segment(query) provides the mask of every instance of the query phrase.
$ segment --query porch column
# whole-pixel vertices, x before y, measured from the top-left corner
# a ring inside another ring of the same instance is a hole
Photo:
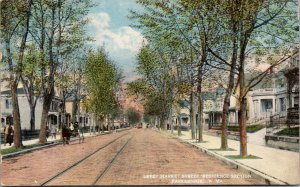
[[[259,115],[256,117],[261,117],[261,106],[262,108],[261,103],[261,99],[258,99],[257,115]]]
[[[56,115],[57,120],[56,123],[56,124],[53,125],[58,125],[58,124],[60,120],[59,119],[59,115]]]
[[[273,109],[272,107],[272,114],[273,116],[276,112],[276,101],[274,97],[272,100]]]
[[[238,110],[235,110],[235,116],[234,114],[235,118],[235,125],[238,125]]]
[[[212,112],[212,126],[215,126],[214,121],[214,112]]]

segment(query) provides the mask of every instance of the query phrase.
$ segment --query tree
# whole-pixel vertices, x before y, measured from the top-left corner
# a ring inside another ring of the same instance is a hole
[[[21,76],[24,55],[27,39],[29,27],[29,23],[31,18],[31,7],[33,3],[33,0],[21,1],[9,1],[3,0],[1,3],[1,40],[4,41],[5,51],[4,58],[9,70],[9,76],[11,95],[12,99],[13,113],[14,139],[14,147],[22,147],[21,127],[20,118],[19,106],[18,102],[17,91],[18,84]],[[18,53],[16,59],[13,58],[14,51]],[[11,47],[14,41],[16,48]]]
[[[34,9],[33,16],[34,18],[32,24],[34,26],[31,32],[32,37],[39,47],[40,52],[44,54],[43,59],[45,65],[41,67],[42,79],[42,88],[43,104],[41,124],[39,139],[39,143],[46,143],[46,127],[50,106],[55,93],[54,91],[55,83],[55,78],[59,64],[64,63],[65,55],[73,52],[75,48],[80,48],[86,40],[84,26],[87,22],[86,16],[91,5],[90,0],[70,0],[42,1],[38,0]]]
[[[167,49],[165,51],[175,59],[175,62],[182,58],[191,63],[178,63],[183,65],[193,72],[188,80],[192,85],[192,89],[195,85],[196,88],[190,90],[190,100],[192,100],[191,108],[191,115],[192,127],[196,120],[194,105],[194,101],[198,101],[198,116],[199,136],[199,140],[202,141],[202,132],[203,126],[202,121],[203,106],[202,89],[203,85],[202,84],[206,70],[206,65],[209,55],[207,46],[209,42],[214,42],[214,36],[216,25],[214,15],[210,14],[213,9],[213,5],[211,5],[205,1],[198,1],[180,0],[176,1],[158,1],[154,2],[150,1],[137,1],[146,8],[142,14],[132,11],[132,18],[137,19],[139,23],[138,28],[143,28],[144,33],[151,42],[154,41],[154,48],[163,48],[159,46],[163,46]],[[192,128],[192,137],[194,138],[195,128]],[[197,97],[197,100],[193,98],[196,93]],[[191,50],[190,54],[186,52]],[[182,82],[186,83],[186,79]]]
[[[278,52],[284,47],[284,43],[288,43],[295,38],[295,33],[292,28],[296,27],[296,10],[293,6],[294,1],[290,0],[262,1],[252,1],[236,0],[223,2],[217,1],[197,0],[157,1],[142,0],[138,1],[145,9],[142,14],[132,10],[132,18],[138,20],[137,27],[143,29],[143,33],[150,42],[152,47],[158,49],[167,46],[170,41],[174,38],[183,43],[188,43],[192,49],[194,54],[191,68],[197,68],[196,78],[197,82],[199,123],[199,137],[200,141],[202,137],[202,101],[203,78],[206,72],[205,66],[215,69],[227,72],[228,79],[226,87],[226,93],[223,108],[221,148],[227,149],[227,144],[226,131],[228,120],[228,112],[230,101],[230,97],[236,88],[240,89],[239,103],[241,144],[241,155],[246,156],[245,115],[245,96],[249,88],[245,82],[245,63],[248,56],[258,53],[264,54],[272,49]],[[176,57],[185,56],[181,54]],[[176,52],[181,51],[175,49]],[[191,96],[190,100],[194,100]]]
[[[103,48],[101,48],[96,51],[90,51],[87,56],[86,66],[85,68],[84,75],[86,80],[86,86],[88,97],[86,101],[90,111],[91,111],[96,115],[98,119],[104,120],[105,119],[110,120],[115,113],[118,106],[114,92],[119,80],[117,68],[109,58],[107,54]],[[108,125],[109,130],[111,125]]]
[[[141,120],[141,116],[140,112],[133,108],[128,108],[125,113],[126,116],[128,120],[129,124],[133,125],[140,122]]]
[[[237,87],[238,89],[239,123],[240,129],[241,153],[242,157],[247,155],[246,146],[246,95],[250,87],[245,79],[245,69],[248,57],[256,54],[259,56],[272,54],[272,50],[277,52],[282,51],[285,43],[293,38],[293,33],[290,29],[295,27],[295,14],[289,4],[293,1],[283,1],[260,1],[256,2],[242,1],[231,1],[222,3],[222,5],[215,7],[219,8],[219,13],[224,16],[218,21],[224,30],[220,39],[221,46],[229,45],[231,47],[229,51],[219,50],[218,51],[212,47],[208,49],[221,63],[229,67],[229,76],[223,108],[221,148],[226,149],[227,147],[226,128],[228,121],[228,112],[230,100],[230,96]],[[250,81],[251,83],[261,81],[263,76],[259,77],[254,76]],[[274,61],[272,66],[279,63]],[[236,74],[238,77],[236,82],[235,80]],[[287,21],[289,16],[291,21]],[[281,26],[277,25],[279,24],[284,24]],[[287,50],[283,50],[287,54]]]
[[[42,57],[43,55],[38,52],[36,52],[36,48],[35,45],[30,45],[27,50],[27,52],[25,55],[24,64],[22,69],[23,69],[21,77],[22,82],[25,92],[29,104],[30,110],[30,130],[35,130],[35,110],[37,102],[40,97],[41,93],[41,86],[42,88],[41,81],[42,77],[39,67],[41,67],[43,62]]]

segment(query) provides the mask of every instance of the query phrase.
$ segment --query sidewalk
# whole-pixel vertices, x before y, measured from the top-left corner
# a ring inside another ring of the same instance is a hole
[[[22,141],[22,142],[24,146],[29,145],[37,144],[38,142],[38,138],[35,139]],[[61,140],[60,141],[61,136],[59,132],[56,136],[56,139],[53,139],[50,135],[48,139],[47,137],[47,141],[48,143],[55,142],[60,142]],[[88,133],[84,133],[84,138],[93,137],[93,136],[102,135],[97,132],[95,134],[91,133],[91,135],[88,131]],[[13,147],[8,145],[10,144],[6,144],[6,146],[1,142],[0,150],[1,148],[1,150],[6,149],[11,147]],[[78,140],[77,136],[76,138],[71,138],[71,141]],[[104,131],[104,134],[108,133],[108,131]]]
[[[299,153],[290,151],[282,150],[254,144],[248,143],[247,146],[248,154],[249,154],[262,158],[260,159],[229,159],[241,166],[244,166],[250,173],[256,171],[261,175],[265,175],[267,179],[269,176],[273,181],[277,181],[282,184],[288,184],[293,185],[300,184],[299,157]],[[196,143],[196,141],[191,139],[191,135],[190,131],[182,131],[182,134],[179,138],[176,131],[173,131],[176,137],[197,147],[203,150],[209,154],[214,155],[224,161],[229,160],[224,156],[229,155],[239,155],[239,141],[232,140],[228,140],[228,147],[234,149],[234,151],[220,151],[208,150],[211,149],[219,149],[221,144],[220,137],[217,137],[209,135],[203,135],[204,143]],[[170,131],[168,134],[170,135]]]

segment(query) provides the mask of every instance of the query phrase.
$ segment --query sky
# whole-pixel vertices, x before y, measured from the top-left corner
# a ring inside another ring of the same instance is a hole
[[[138,51],[141,46],[143,41],[143,37],[140,31],[129,26],[133,22],[128,17],[130,8],[135,10],[139,9],[138,5],[135,2],[135,0],[94,0],[97,4],[97,6],[93,7],[89,15],[88,15],[90,22],[88,28],[88,32],[90,36],[94,37],[93,46],[97,47],[100,46],[104,46],[110,57],[123,71],[125,77],[125,81],[129,81],[135,79],[137,75],[134,71],[134,69],[136,62],[136,56]]]

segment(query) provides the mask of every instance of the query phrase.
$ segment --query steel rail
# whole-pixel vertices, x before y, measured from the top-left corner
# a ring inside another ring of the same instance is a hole
[[[56,174],[39,185],[44,186],[48,183],[52,181],[68,171],[69,170],[81,163],[98,152],[106,147],[110,145],[119,139],[129,134],[130,133],[126,133],[126,134],[120,136],[112,141],[111,141],[103,146],[97,149],[97,150],[81,159],[78,161],[69,166],[65,169]]]
[[[104,170],[97,176],[93,184],[91,185],[96,185],[96,184],[107,172],[113,163],[116,159],[123,151],[126,146],[130,141],[133,137],[132,135],[131,138],[130,137],[127,141],[117,153],[109,162],[106,166]]]

